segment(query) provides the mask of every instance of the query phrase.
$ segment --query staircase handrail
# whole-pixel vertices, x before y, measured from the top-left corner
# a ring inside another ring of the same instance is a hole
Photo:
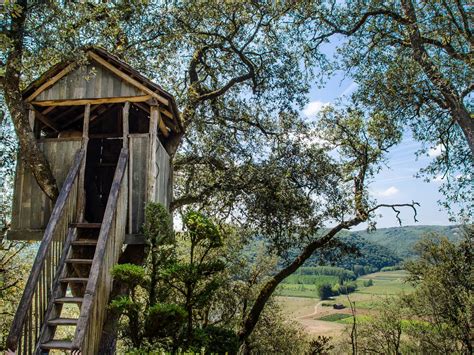
[[[50,218],[40,245],[30,274],[11,326],[6,344],[8,349],[13,352],[16,352],[28,314],[32,313],[31,309],[33,297],[37,288],[40,277],[44,267],[46,258],[51,247],[61,217],[67,208],[70,196],[74,190],[75,183],[78,178],[82,162],[85,156],[85,151],[82,147],[76,154],[72,165],[61,189],[60,193],[52,211]],[[51,298],[52,290],[48,288],[47,293],[47,299]],[[49,288],[52,285],[45,285]],[[30,338],[29,342],[34,343]]]
[[[120,154],[117,165],[107,203],[101,227],[88,281],[84,295],[81,309],[72,346],[73,349],[82,351],[82,353],[96,353],[98,344],[100,340],[100,333],[102,326],[101,322],[102,318],[91,320],[92,313],[97,317],[97,313],[104,315],[112,282],[111,283],[110,269],[117,261],[124,241],[127,206],[128,192],[127,178],[128,148],[123,147]],[[125,213],[125,216],[117,215]],[[118,230],[117,224],[121,230]],[[100,290],[97,288],[101,286]]]

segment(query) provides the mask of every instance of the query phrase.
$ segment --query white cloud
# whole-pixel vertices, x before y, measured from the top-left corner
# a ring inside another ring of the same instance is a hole
[[[437,145],[435,148],[431,148],[428,152],[428,154],[431,158],[435,158],[441,155],[442,153],[442,147],[441,145]]]
[[[398,194],[399,190],[396,187],[392,186],[385,190],[376,192],[376,195],[380,197],[390,197],[395,195]]]
[[[308,118],[313,116],[326,106],[330,104],[329,102],[325,102],[319,101],[315,100],[317,101],[312,101],[307,105],[303,111],[303,114]]]

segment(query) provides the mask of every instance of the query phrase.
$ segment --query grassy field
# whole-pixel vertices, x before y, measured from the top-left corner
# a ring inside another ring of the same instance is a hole
[[[277,295],[280,296],[297,297],[314,298],[318,298],[317,287],[321,284],[325,283],[334,284],[338,282],[338,278],[336,276],[316,275],[291,275],[277,288]]]
[[[406,276],[406,272],[402,270],[395,271],[379,272],[363,276],[357,279],[358,290],[349,295],[350,299],[357,302],[357,307],[367,309],[377,308],[381,296],[386,296],[395,295],[403,292],[408,293],[412,291],[412,287],[408,283],[404,282]],[[277,296],[294,297],[300,297],[318,299],[317,288],[319,284],[328,283],[332,285],[338,283],[338,278],[334,276],[300,275],[291,275],[277,289]],[[346,294],[334,297],[333,303],[342,303],[349,306]],[[368,287],[364,287],[363,282],[372,279],[373,285]]]
[[[363,276],[357,280],[358,290],[348,296],[340,295],[329,300],[320,301],[317,294],[316,287],[317,282],[313,280],[313,284],[309,285],[288,283],[281,285],[278,291],[280,295],[277,299],[283,311],[289,319],[297,320],[310,334],[336,336],[344,331],[353,321],[349,304],[349,300],[355,303],[359,322],[369,318],[382,307],[384,298],[403,293],[409,293],[414,290],[408,283],[404,282],[406,271],[397,271],[379,272]],[[332,304],[341,303],[347,307],[341,310],[333,310]],[[369,279],[373,279],[373,286],[364,287],[363,282]],[[337,277],[333,277],[331,284],[337,282]]]

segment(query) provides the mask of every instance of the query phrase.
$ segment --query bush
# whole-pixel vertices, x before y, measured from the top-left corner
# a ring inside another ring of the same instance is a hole
[[[333,291],[333,293],[341,294],[345,294],[346,295],[350,293],[355,292],[357,289],[357,285],[354,283],[349,283],[342,285],[338,284],[332,289]]]
[[[187,312],[181,307],[175,304],[159,303],[150,307],[145,324],[145,331],[147,336],[151,338],[162,338],[170,336],[171,337],[175,336],[183,326],[186,320]]]
[[[363,282],[363,286],[365,287],[369,287],[373,285],[373,280],[371,279],[367,280],[364,280]]]
[[[137,265],[131,264],[125,263],[127,264],[120,264],[113,267],[111,272],[114,278],[118,281],[126,284],[132,289],[137,286],[143,284],[145,280],[145,269],[142,267]]]
[[[317,290],[319,297],[322,300],[326,300],[330,298],[333,294],[331,285],[326,283],[318,285]]]

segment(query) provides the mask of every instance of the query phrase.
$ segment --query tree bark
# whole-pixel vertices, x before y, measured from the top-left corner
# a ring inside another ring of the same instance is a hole
[[[10,33],[12,44],[7,56],[4,83],[4,90],[6,103],[10,112],[11,116],[19,142],[21,156],[30,168],[39,186],[52,201],[55,202],[59,194],[55,179],[52,173],[48,162],[43,153],[39,148],[29,123],[26,105],[22,97],[20,87],[21,68],[23,48],[24,30],[27,8],[27,0],[22,0],[17,2],[23,9],[19,16],[12,17],[12,23]]]
[[[103,326],[99,348],[99,354],[110,355],[116,354],[116,347],[118,331],[118,326],[121,315],[120,311],[108,309],[106,315]],[[138,265],[142,265],[146,257],[146,250],[145,245],[128,245],[120,257],[119,264],[130,263]],[[129,291],[128,287],[127,287],[121,283],[114,281],[112,290],[110,296],[110,301],[117,297],[128,295]]]
[[[346,229],[359,224],[365,220],[358,216],[348,221],[340,223],[321,238],[314,241],[305,247],[301,254],[288,266],[280,271],[268,281],[266,283],[260,291],[258,296],[254,304],[245,319],[243,325],[238,334],[241,345],[244,343],[253,331],[263,310],[266,303],[273,293],[278,285],[287,277],[293,273],[318,249],[325,246],[329,242],[330,242],[337,233],[344,229]]]
[[[423,44],[422,37],[417,22],[418,21],[412,0],[402,0],[402,7],[405,14],[409,21],[408,30],[409,37],[415,60],[420,66],[433,85],[439,90],[451,112],[451,116],[456,123],[462,130],[471,151],[471,155],[474,156],[474,121],[463,102],[462,98],[450,82],[441,73],[431,59]]]

